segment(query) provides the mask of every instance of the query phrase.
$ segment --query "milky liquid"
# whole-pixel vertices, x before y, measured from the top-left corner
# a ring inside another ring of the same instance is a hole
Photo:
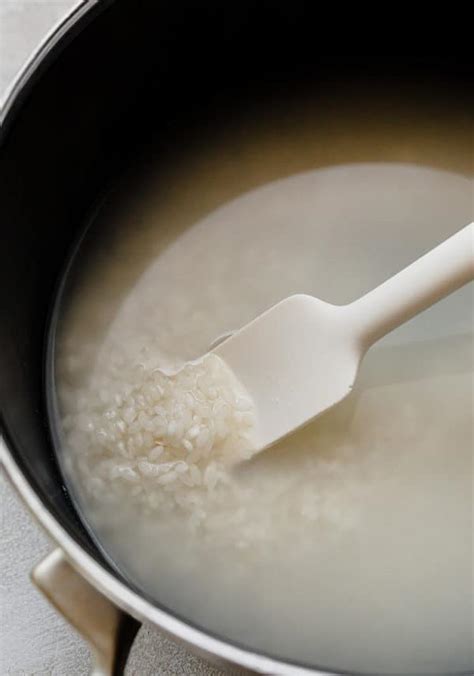
[[[87,522],[122,572],[161,604],[205,629],[262,652],[309,665],[371,673],[473,673],[472,483],[473,423],[472,289],[466,287],[382,340],[365,358],[355,390],[345,402],[298,433],[244,465],[233,476],[232,489],[221,487],[206,504],[200,528],[191,535],[184,517],[138,513],[124,502],[120,510],[103,500],[88,501],[84,477],[75,471],[74,456],[81,448],[61,448],[60,460]],[[58,329],[56,384],[62,420],[76,408],[91,379],[106,370],[108,357],[119,346],[129,361],[145,349],[165,366],[177,366],[204,353],[216,337],[238,327],[284,297],[294,293],[308,293],[338,304],[355,299],[472,220],[472,182],[461,159],[456,172],[415,165],[430,144],[430,133],[453,149],[458,147],[444,127],[411,138],[405,149],[408,162],[366,162],[308,169],[327,148],[322,137],[310,127],[272,136],[273,142],[256,134],[229,166],[230,143],[222,142],[170,175],[166,191],[152,175],[132,199],[124,201],[118,193],[110,195],[78,256],[73,271],[75,281]],[[271,148],[275,158],[298,146],[304,171],[274,181],[275,162],[260,163],[258,149]],[[248,181],[254,189],[226,203]]]

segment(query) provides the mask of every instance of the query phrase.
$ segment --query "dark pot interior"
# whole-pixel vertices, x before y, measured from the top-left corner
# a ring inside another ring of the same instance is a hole
[[[44,358],[47,327],[54,296],[67,256],[91,207],[133,157],[146,153],[165,160],[190,127],[211,131],[216,119],[231,118],[237,109],[305,86],[317,97],[318,88],[343,78],[363,80],[375,89],[381,83],[409,78],[425,89],[443,88],[443,96],[459,98],[466,95],[469,70],[459,59],[440,57],[355,57],[349,54],[329,59],[324,44],[315,41],[314,29],[316,18],[305,2],[239,3],[232,5],[216,1],[146,2],[121,0],[100,3],[83,16],[55,47],[37,61],[34,72],[12,102],[3,125],[0,161],[0,221],[2,229],[0,256],[0,286],[2,318],[0,334],[0,403],[2,431],[22,470],[48,509],[68,532],[97,559],[107,566],[90,540],[75,513],[58,470],[50,442],[44,402]]]

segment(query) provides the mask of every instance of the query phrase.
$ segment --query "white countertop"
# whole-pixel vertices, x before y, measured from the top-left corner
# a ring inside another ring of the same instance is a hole
[[[88,649],[78,635],[51,607],[29,581],[30,570],[52,549],[52,545],[30,516],[17,496],[0,473],[0,676],[80,676],[88,674],[90,663]],[[0,0],[0,103],[4,98],[7,90],[24,62],[58,20],[77,4],[77,0]],[[218,676],[223,672],[210,666],[151,629],[143,628],[136,639],[127,668],[127,674],[137,676],[169,675]]]

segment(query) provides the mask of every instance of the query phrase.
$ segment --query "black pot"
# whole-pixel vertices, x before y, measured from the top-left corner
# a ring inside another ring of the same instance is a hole
[[[126,0],[86,2],[60,27],[28,65],[5,106],[2,117],[0,168],[1,277],[0,378],[1,429],[5,443],[1,450],[5,466],[19,492],[73,564],[104,595],[139,619],[147,619],[213,657],[259,672],[279,674],[318,672],[261,656],[191,626],[141,597],[112,571],[90,539],[73,508],[55,460],[48,429],[44,391],[45,338],[52,305],[63,265],[92,205],[141,149],[152,144],[156,158],[170,152],[170,142],[191,127],[210,129],[214,120],[260,100],[302,87],[310,88],[315,95],[324,83],[353,78],[364,80],[372,88],[408,79],[445,96],[468,99],[469,68],[462,59],[429,55],[421,57],[355,57],[350,54],[328,57],[323,37],[314,38],[318,9],[308,2],[242,2],[231,4],[212,0],[169,2]]]

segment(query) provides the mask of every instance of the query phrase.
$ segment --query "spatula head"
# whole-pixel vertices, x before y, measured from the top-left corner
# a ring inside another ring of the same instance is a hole
[[[336,306],[307,295],[294,295],[280,302],[228,338],[213,350],[232,370],[253,400],[256,414],[256,426],[253,441],[256,451],[262,450],[294,431],[337,403],[351,392],[361,358],[361,350],[348,325],[344,306]]]

